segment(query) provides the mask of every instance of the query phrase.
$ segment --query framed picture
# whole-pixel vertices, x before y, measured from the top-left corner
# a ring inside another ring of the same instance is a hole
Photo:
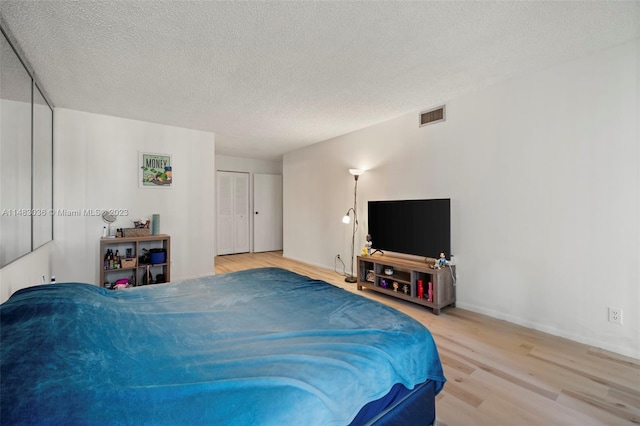
[[[140,152],[138,165],[139,167],[139,186],[142,188],[171,188],[173,181],[173,173],[171,159],[171,155],[165,154],[148,153]]]

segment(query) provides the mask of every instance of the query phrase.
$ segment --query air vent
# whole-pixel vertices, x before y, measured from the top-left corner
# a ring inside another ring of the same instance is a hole
[[[432,124],[446,120],[445,111],[445,106],[443,105],[436,108],[426,111],[420,112],[419,128],[426,125]]]

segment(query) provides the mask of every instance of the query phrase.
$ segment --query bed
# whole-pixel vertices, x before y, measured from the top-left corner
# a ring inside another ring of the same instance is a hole
[[[376,424],[431,425],[435,420],[435,395],[442,390],[445,380],[436,346],[429,331],[415,320],[387,306],[323,282],[277,268],[262,268],[190,280],[114,291],[81,282],[35,286],[18,291],[0,306],[0,380],[1,420],[3,424],[137,424],[314,425]]]

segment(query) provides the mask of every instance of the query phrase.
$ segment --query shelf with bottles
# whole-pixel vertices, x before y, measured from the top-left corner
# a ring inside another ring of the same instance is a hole
[[[160,282],[170,282],[170,236],[163,234],[134,237],[104,238],[100,239],[100,251],[101,257],[100,280],[99,284],[104,287],[113,288],[115,284],[120,284],[120,287],[159,283]],[[144,281],[147,266],[149,266],[153,279]]]
[[[108,248],[104,256],[103,267],[104,271],[109,271],[127,269],[136,269],[137,262],[137,258],[133,256],[133,248],[127,248],[125,256],[122,256],[119,249],[115,249],[115,253],[112,248]]]

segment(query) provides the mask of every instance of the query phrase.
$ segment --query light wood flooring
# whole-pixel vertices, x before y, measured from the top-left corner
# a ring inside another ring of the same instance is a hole
[[[332,271],[283,258],[282,252],[218,256],[215,260],[215,274],[266,266],[279,267],[331,283],[347,290],[392,306],[418,320],[430,330],[435,339],[448,381],[443,390],[436,398],[437,426],[470,425],[615,425],[640,424],[640,361],[458,308],[445,308],[438,317],[424,307],[366,290],[357,292],[355,284],[345,283],[342,276]]]

